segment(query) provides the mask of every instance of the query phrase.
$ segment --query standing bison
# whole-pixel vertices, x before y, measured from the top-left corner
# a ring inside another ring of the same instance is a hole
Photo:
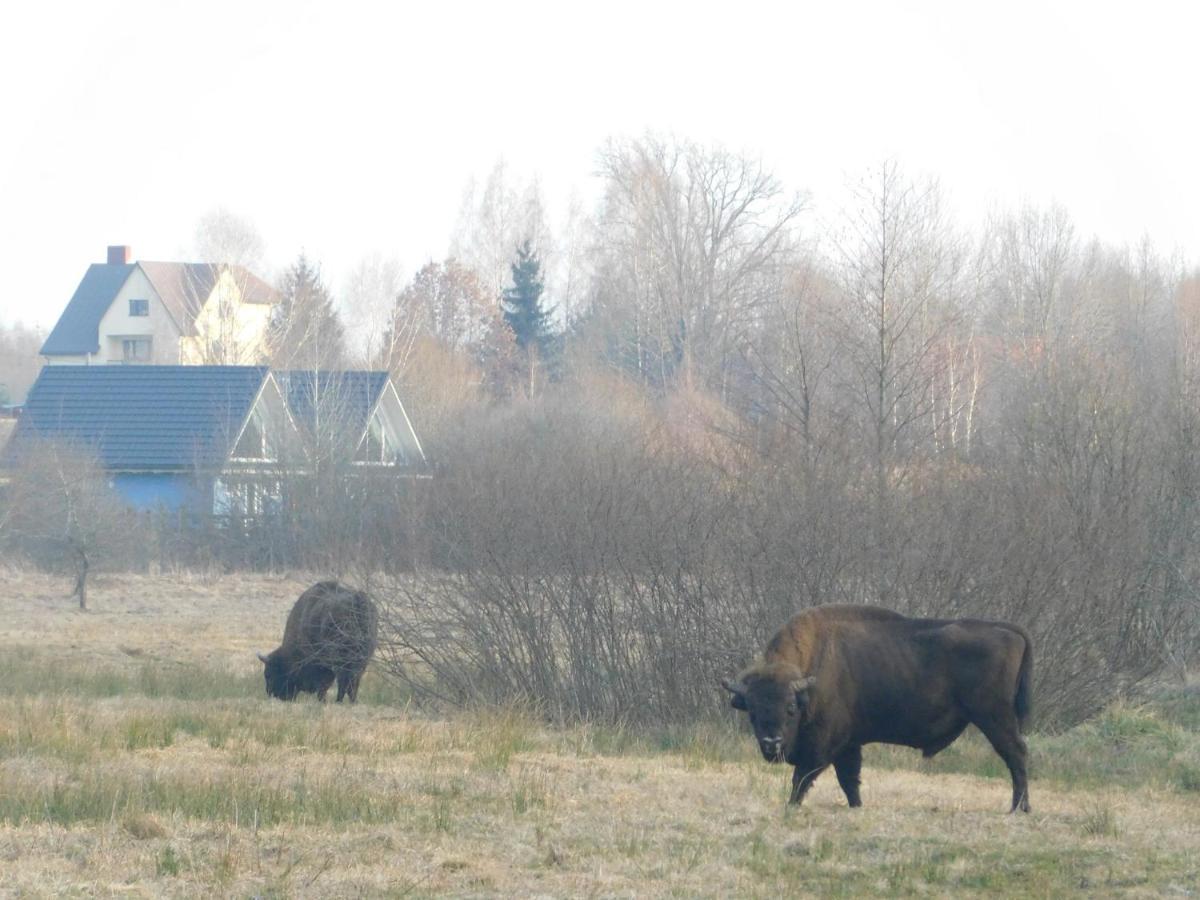
[[[851,808],[861,806],[859,788],[863,744],[879,742],[911,746],[931,757],[951,744],[970,723],[976,725],[1007,765],[1013,784],[1012,810],[1029,811],[1025,742],[1020,735],[1031,706],[1032,648],[1028,634],[1017,626],[989,621],[914,619],[874,607],[831,605],[803,611],[784,625],[768,643],[763,659],[723,685],[732,695],[732,706],[747,712],[762,754],[768,762],[786,761],[795,767],[790,802],[800,804],[811,784],[832,763]]]
[[[267,695],[289,701],[301,692],[314,692],[322,703],[330,686],[336,678],[338,688],[337,701],[348,695],[350,702],[355,702],[361,677],[376,647],[378,615],[373,602],[363,593],[338,584],[334,581],[316,583],[300,596],[287,617],[282,645],[269,654],[257,654],[263,663]]]

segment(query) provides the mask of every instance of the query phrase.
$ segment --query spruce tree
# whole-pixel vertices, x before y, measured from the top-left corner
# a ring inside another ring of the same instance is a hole
[[[517,249],[517,255],[511,266],[512,286],[503,292],[502,307],[504,319],[512,331],[518,347],[526,351],[535,350],[544,357],[549,355],[552,343],[550,320],[553,309],[542,305],[544,286],[540,270],[541,263],[527,238]]]
[[[334,369],[342,367],[346,353],[344,331],[329,291],[321,277],[319,267],[312,264],[302,252],[298,259],[284,274],[280,284],[280,302],[273,312],[268,334],[268,342],[272,366],[279,368]]]

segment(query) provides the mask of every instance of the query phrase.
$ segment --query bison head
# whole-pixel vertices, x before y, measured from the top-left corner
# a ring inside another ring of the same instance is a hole
[[[731,705],[748,713],[761,752],[768,762],[779,762],[784,760],[801,724],[807,719],[810,708],[810,692],[816,678],[806,675],[794,666],[778,664],[765,664],[746,670],[733,681],[723,679],[721,685],[732,694]]]
[[[291,673],[291,668],[283,657],[277,652],[266,655],[259,652],[258,656],[264,665],[264,674],[266,690],[268,696],[288,701],[294,700],[299,690],[299,685]]]

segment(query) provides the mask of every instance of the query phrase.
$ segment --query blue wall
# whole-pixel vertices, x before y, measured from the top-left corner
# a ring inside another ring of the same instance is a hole
[[[140,510],[150,510],[161,508],[174,511],[183,508],[194,508],[201,504],[204,494],[198,487],[193,476],[159,473],[150,474],[130,473],[118,473],[112,477],[113,487],[130,506]]]

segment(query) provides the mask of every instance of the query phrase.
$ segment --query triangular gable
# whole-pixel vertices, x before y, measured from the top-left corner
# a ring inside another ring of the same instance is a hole
[[[332,371],[293,370],[276,373],[291,413],[311,450],[350,457],[360,462],[364,443],[371,440],[373,422],[386,436],[385,441],[398,450],[403,465],[420,465],[426,461],[422,449],[388,373],[383,371],[346,370]]]
[[[181,334],[185,336],[197,335],[195,324],[197,317],[214,290],[221,271],[219,265],[204,263],[187,263],[142,261],[137,264],[145,274]]]
[[[402,465],[419,467],[426,465],[426,458],[420,442],[392,380],[389,376],[375,409],[372,413],[372,419],[380,419],[400,451]]]

